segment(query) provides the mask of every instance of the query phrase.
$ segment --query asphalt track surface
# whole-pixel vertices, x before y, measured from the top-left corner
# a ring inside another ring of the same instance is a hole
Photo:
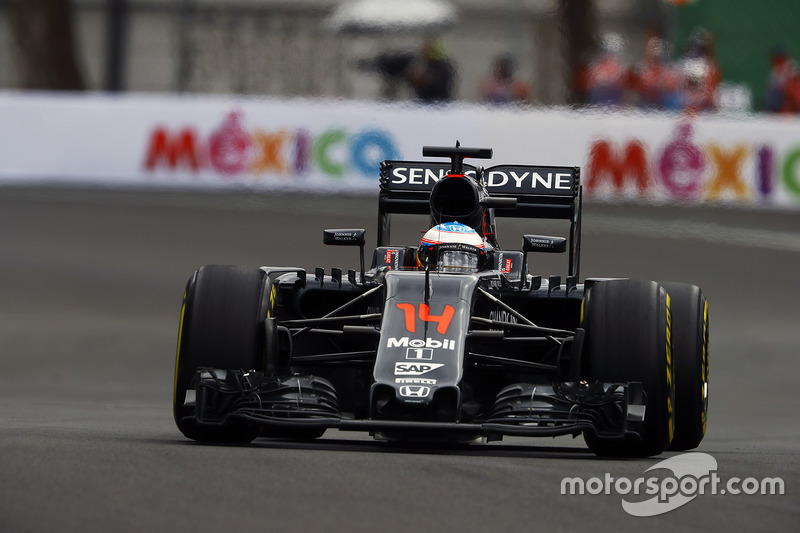
[[[186,279],[200,265],[214,263],[356,267],[357,255],[352,248],[323,248],[320,235],[324,227],[365,227],[374,244],[375,198],[224,195],[67,190],[3,189],[0,195],[0,532],[129,531],[544,531],[617,531],[627,527],[651,531],[796,530],[800,515],[800,213],[587,205],[584,220],[583,276],[624,276],[698,283],[705,291],[711,308],[710,431],[698,450],[714,456],[721,479],[781,477],[786,485],[784,496],[702,495],[675,510],[656,517],[636,518],[623,512],[620,495],[561,495],[564,476],[641,478],[647,468],[676,453],[640,460],[597,460],[578,439],[516,439],[474,446],[401,446],[374,441],[363,435],[331,431],[315,443],[259,440],[249,447],[201,445],[186,440],[174,426],[170,406],[179,304]],[[523,232],[546,232],[557,228],[514,220],[501,225],[500,242],[513,247]],[[397,239],[417,240],[422,226],[409,221]],[[563,273],[565,265],[559,265],[540,274]]]

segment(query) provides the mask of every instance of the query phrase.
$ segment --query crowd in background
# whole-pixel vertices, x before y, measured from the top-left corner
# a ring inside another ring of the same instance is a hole
[[[782,113],[800,113],[800,72],[795,61],[786,50],[780,47],[776,47],[771,56],[771,68],[766,89],[765,106],[768,111]]]
[[[599,54],[579,76],[576,82],[578,91],[584,95],[586,104],[600,106],[634,106],[638,108],[696,112],[712,111],[716,109],[717,93],[722,77],[714,52],[713,38],[707,31],[701,31],[692,36],[685,55],[676,61],[670,61],[668,48],[663,40],[657,36],[650,36],[646,41],[643,61],[631,67],[625,66],[622,61],[623,41],[617,34],[609,34],[604,36]]]
[[[684,55],[675,60],[671,58],[668,43],[658,36],[649,36],[645,41],[642,61],[634,65],[625,65],[623,57],[625,43],[618,34],[611,33],[603,36],[599,49],[589,63],[575,75],[573,90],[581,104],[604,107],[693,112],[715,111],[718,106],[718,92],[723,78],[716,58],[712,33],[699,28],[690,37]],[[456,69],[439,41],[426,41],[417,55],[409,64],[404,77],[415,98],[424,102],[443,102],[455,99]],[[800,113],[800,71],[795,61],[786,50],[777,47],[772,54],[764,106],[769,112]],[[496,57],[484,79],[480,81],[479,93],[481,101],[490,104],[530,103],[531,85],[517,76],[514,58],[507,53]]]

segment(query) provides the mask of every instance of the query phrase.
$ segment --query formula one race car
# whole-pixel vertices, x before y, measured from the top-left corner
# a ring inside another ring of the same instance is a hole
[[[179,430],[190,439],[214,442],[249,442],[258,437],[317,439],[328,429],[366,432],[380,439],[458,442],[501,440],[503,436],[582,436],[597,455],[645,456],[697,447],[705,434],[708,400],[708,305],[700,288],[691,285],[626,279],[588,279],[579,284],[581,199],[580,168],[506,165],[483,168],[463,163],[464,158],[492,158],[492,149],[456,147],[425,147],[422,155],[449,158],[450,162],[383,161],[381,168],[377,244],[369,270],[364,267],[364,229],[325,229],[324,244],[360,248],[360,271],[316,268],[313,273],[294,267],[203,266],[187,283],[180,319],[174,387],[174,417]],[[570,228],[568,238],[525,234],[520,251],[500,249],[496,236],[496,217],[567,219]],[[401,213],[430,216],[430,227],[419,245],[398,245],[390,240],[390,216]],[[568,253],[568,275],[543,277],[529,273],[529,253]]]

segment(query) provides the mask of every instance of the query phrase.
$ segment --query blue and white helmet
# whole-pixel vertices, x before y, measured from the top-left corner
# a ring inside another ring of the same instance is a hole
[[[418,266],[422,268],[429,268],[447,272],[475,272],[485,269],[487,264],[487,250],[485,242],[475,230],[469,226],[456,222],[439,224],[428,230],[423,237],[418,248],[417,258]]]

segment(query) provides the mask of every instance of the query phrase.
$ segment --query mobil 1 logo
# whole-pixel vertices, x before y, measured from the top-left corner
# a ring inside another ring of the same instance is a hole
[[[455,340],[447,339],[437,340],[429,337],[425,339],[412,339],[407,336],[397,338],[393,337],[387,339],[386,348],[417,348],[454,350],[455,348]]]
[[[407,360],[428,361],[433,359],[433,348],[412,348],[410,347],[406,349],[406,353],[405,357]]]

